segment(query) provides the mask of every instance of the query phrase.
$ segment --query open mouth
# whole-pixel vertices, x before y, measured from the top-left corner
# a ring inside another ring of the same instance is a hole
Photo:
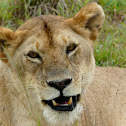
[[[80,94],[76,95],[78,96],[72,96],[68,97],[60,96],[54,99],[50,100],[43,100],[44,103],[47,104],[53,109],[57,111],[70,111],[74,110],[76,106],[78,101],[79,101],[80,97]]]

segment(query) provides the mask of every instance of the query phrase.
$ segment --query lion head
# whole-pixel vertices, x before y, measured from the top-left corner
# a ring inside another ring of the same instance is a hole
[[[73,123],[79,116],[83,110],[82,93],[86,90],[88,86],[91,82],[93,75],[95,66],[95,62],[93,54],[93,42],[97,37],[100,29],[104,21],[104,13],[101,7],[96,3],[92,3],[87,5],[78,12],[73,18],[65,19],[64,17],[48,15],[49,16],[42,16],[36,17],[30,20],[25,23],[18,29],[15,32],[11,30],[6,28],[0,27],[0,44],[1,42],[0,54],[3,64],[5,64],[9,72],[6,72],[6,76],[11,79],[11,83],[9,84],[8,89],[18,93],[19,99],[25,103],[29,107],[27,104],[27,100],[25,100],[26,92],[29,99],[34,112],[42,118],[49,124],[54,125],[69,125]],[[17,73],[21,77],[16,77]]]

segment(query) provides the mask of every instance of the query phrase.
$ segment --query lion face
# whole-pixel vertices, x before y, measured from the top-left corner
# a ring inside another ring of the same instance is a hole
[[[8,49],[13,61],[21,75],[25,84],[26,89],[32,105],[40,109],[39,111],[48,123],[52,124],[61,124],[61,122],[66,125],[74,122],[78,117],[81,113],[83,109],[82,104],[82,94],[86,89],[91,82],[94,73],[95,63],[93,55],[92,42],[97,36],[98,29],[102,24],[103,21],[99,22],[96,21],[100,19],[104,20],[104,15],[102,10],[100,6],[95,3],[88,5],[82,10],[73,18],[67,20],[63,18],[55,16],[42,16],[34,18],[27,22],[16,31],[14,40],[18,43]],[[90,16],[88,11],[86,15],[87,8],[91,6],[96,6],[94,9],[98,11],[95,11],[92,9]],[[21,93],[23,93],[21,85],[15,84],[16,88]],[[81,26],[82,24],[78,24],[79,20],[81,21],[84,16],[88,18],[84,21],[86,22],[82,21],[83,27]],[[95,28],[91,27],[93,23],[97,25]],[[87,21],[91,21],[91,24]],[[82,13],[86,12],[84,15]],[[98,15],[95,17],[96,13]],[[81,15],[83,17],[78,17]],[[11,52],[12,48],[14,50]],[[94,18],[91,17],[94,16]]]
[[[48,118],[52,118],[52,115],[57,115],[56,119],[61,118],[61,122],[66,116],[69,120],[69,116],[76,112],[78,114],[82,111],[80,102],[81,100],[82,88],[86,87],[90,83],[93,73],[95,65],[91,46],[90,45],[88,39],[84,38],[78,34],[72,29],[70,27],[66,27],[66,24],[60,23],[60,27],[58,27],[60,21],[50,22],[44,24],[42,20],[42,24],[40,24],[41,29],[36,30],[39,32],[35,32],[33,27],[33,33],[30,34],[30,37],[26,38],[24,41],[16,51],[14,57],[15,62],[20,70],[25,81],[28,86],[30,85],[35,91],[37,96],[39,100],[35,102],[41,102],[44,116]],[[50,113],[56,113],[54,114],[48,114]],[[28,46],[28,48],[24,47]],[[45,26],[43,26],[46,25],[46,29]],[[65,113],[65,117],[64,116]]]

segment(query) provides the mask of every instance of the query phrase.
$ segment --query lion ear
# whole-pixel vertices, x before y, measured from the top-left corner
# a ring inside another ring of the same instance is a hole
[[[7,56],[8,55],[12,56],[17,46],[21,43],[21,39],[22,37],[21,36],[25,33],[21,31],[22,32],[17,31],[19,32],[15,32],[7,28],[1,27],[0,28],[0,60],[2,60],[6,62],[8,61]]]
[[[96,40],[96,39],[98,36],[99,31],[101,28],[105,18],[105,15],[103,10],[101,6],[96,3],[91,3],[89,4],[88,4],[79,11],[74,17],[67,20],[67,22],[68,22],[73,25],[77,25],[86,29],[90,30],[91,34],[90,33],[90,38],[92,41]]]

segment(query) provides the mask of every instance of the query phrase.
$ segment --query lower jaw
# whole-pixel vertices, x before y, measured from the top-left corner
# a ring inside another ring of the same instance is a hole
[[[75,125],[80,126],[78,125],[81,118],[81,115],[83,111],[83,105],[79,102],[78,102],[74,110],[72,111],[59,111],[53,110],[50,106],[46,105],[44,111],[43,110],[43,115],[46,120],[48,120],[48,121],[47,123],[51,125],[49,126],[71,126]]]

